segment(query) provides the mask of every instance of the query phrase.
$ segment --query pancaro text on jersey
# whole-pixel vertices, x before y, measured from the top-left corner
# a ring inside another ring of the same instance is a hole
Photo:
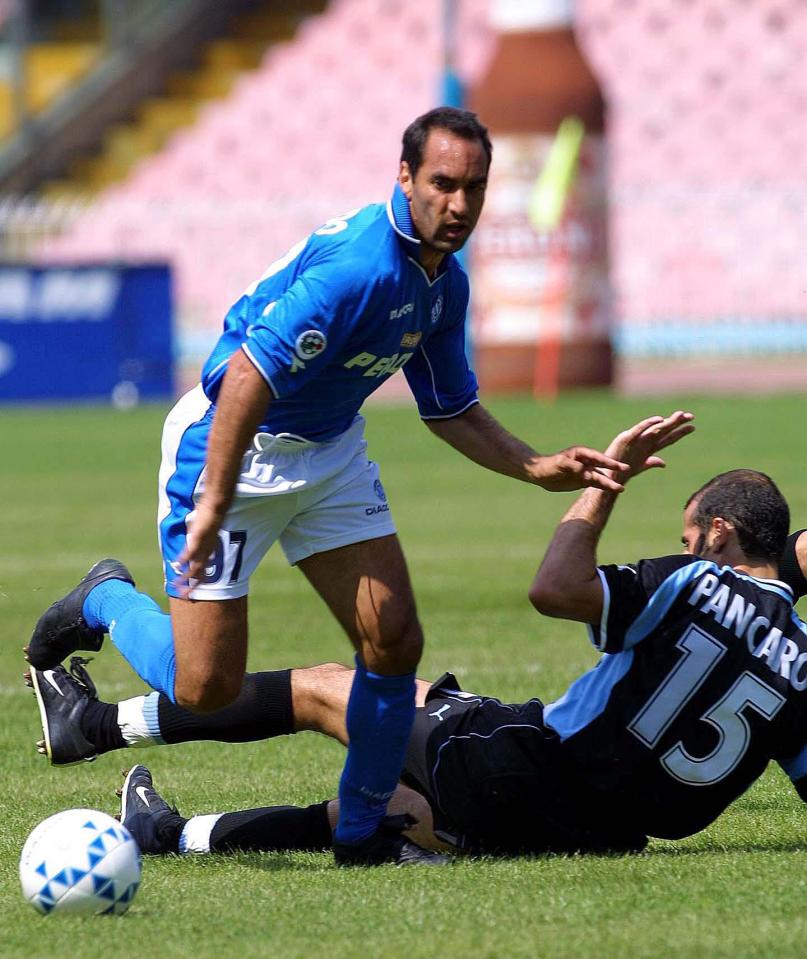
[[[740,639],[744,639],[752,656],[765,662],[770,669],[790,682],[794,689],[801,691],[807,688],[807,656],[793,640],[784,636],[781,628],[773,626],[766,616],[757,613],[757,606],[724,583],[713,573],[705,573],[696,583],[688,602],[710,616],[725,629],[732,631]]]

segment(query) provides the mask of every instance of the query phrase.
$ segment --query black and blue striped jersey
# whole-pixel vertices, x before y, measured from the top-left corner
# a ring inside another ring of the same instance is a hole
[[[795,614],[793,588],[781,580],[760,580],[690,555],[677,555],[620,566],[601,566],[598,571],[605,592],[602,620],[588,627],[593,644],[604,653],[596,667],[575,681],[562,697],[545,708],[544,720],[559,736],[561,752],[577,776],[619,808],[630,821],[648,835],[671,839],[691,834],[707,826],[762,774],[770,760],[779,761],[800,789],[807,776],[807,627]]]

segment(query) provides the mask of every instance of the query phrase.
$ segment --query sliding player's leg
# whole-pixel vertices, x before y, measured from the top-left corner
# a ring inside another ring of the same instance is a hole
[[[129,747],[146,747],[208,740],[234,743],[259,741],[304,730],[320,732],[346,744],[345,713],[354,671],[335,663],[300,669],[247,673],[235,703],[211,714],[196,714],[174,704],[163,694],[154,692],[113,703],[98,700],[95,686],[86,668],[87,661],[73,657],[70,673],[62,666],[46,671],[31,670],[27,680],[36,693],[44,736],[37,746],[53,765],[67,765],[94,758],[106,752]],[[418,680],[419,705],[430,685]]]
[[[291,851],[313,851],[333,848],[333,832],[339,817],[338,799],[306,806],[269,806],[231,812],[195,815],[187,819],[166,802],[154,786],[150,772],[144,765],[135,765],[126,775],[121,790],[121,820],[133,834],[142,852],[149,854],[180,854]],[[399,786],[389,803],[389,815],[401,820],[407,836],[422,847],[433,849],[449,849],[433,834],[431,809],[423,796],[405,786]]]

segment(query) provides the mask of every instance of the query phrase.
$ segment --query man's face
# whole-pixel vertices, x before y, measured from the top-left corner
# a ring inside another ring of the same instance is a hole
[[[715,561],[719,559],[719,546],[720,532],[725,522],[721,519],[713,519],[709,529],[706,534],[693,522],[699,501],[694,499],[685,510],[683,520],[682,542],[684,547],[683,552],[688,555],[697,556],[704,559]]]
[[[430,131],[424,147],[422,163],[413,179],[407,162],[402,162],[399,174],[399,183],[410,204],[412,219],[417,233],[424,245],[441,254],[455,252],[462,247],[475,227],[483,206],[488,172],[487,158],[481,142],[462,138],[445,129],[435,128]]]
[[[684,512],[683,523],[682,542],[684,547],[683,552],[689,555],[700,556],[704,545],[705,537],[701,530],[694,524],[693,519],[697,506],[697,501],[692,501]]]

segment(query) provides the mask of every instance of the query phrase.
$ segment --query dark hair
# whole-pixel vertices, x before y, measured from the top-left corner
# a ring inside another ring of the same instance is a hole
[[[424,147],[429,134],[434,129],[444,129],[466,140],[479,141],[484,149],[489,168],[492,156],[492,146],[487,129],[473,112],[452,107],[443,106],[431,110],[415,119],[404,131],[402,142],[401,162],[406,161],[413,179],[422,164]]]
[[[720,474],[707,482],[687,499],[685,509],[696,501],[692,522],[705,535],[713,519],[719,517],[731,522],[736,529],[740,546],[747,556],[778,563],[784,550],[790,526],[790,514],[788,504],[771,478],[765,474],[751,469],[738,469]]]

